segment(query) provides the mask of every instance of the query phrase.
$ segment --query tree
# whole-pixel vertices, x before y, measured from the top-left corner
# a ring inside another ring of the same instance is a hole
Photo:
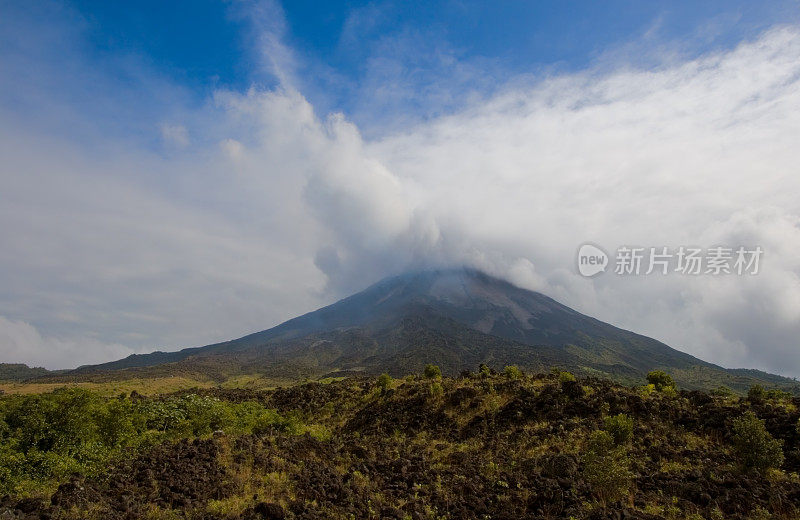
[[[423,374],[425,378],[430,379],[438,379],[442,377],[441,369],[437,365],[431,364],[427,364],[424,369]]]
[[[744,468],[762,472],[770,468],[777,468],[781,466],[785,458],[782,450],[783,440],[774,439],[765,428],[764,421],[758,418],[751,410],[733,421],[733,441],[736,453]]]
[[[764,401],[766,394],[764,387],[759,384],[754,384],[749,388],[748,393],[748,400],[752,402],[756,403]]]
[[[575,382],[577,381],[575,376],[570,372],[566,371],[560,371],[558,375],[559,375],[559,380],[562,384],[565,383],[570,383]]]
[[[504,375],[509,379],[516,380],[522,378],[523,374],[519,367],[515,365],[511,365],[504,368]]]
[[[392,379],[390,375],[385,372],[378,377],[377,382],[377,386],[381,389],[381,393],[385,393],[388,389],[392,383]]]
[[[623,498],[629,490],[632,474],[629,468],[630,464],[624,448],[615,445],[613,436],[605,431],[599,430],[592,433],[588,440],[586,449],[583,459],[583,477],[589,483],[593,492],[604,505]]]
[[[649,371],[647,378],[648,383],[653,384],[656,390],[660,392],[668,388],[675,390],[676,384],[670,375],[663,371],[659,370]]]

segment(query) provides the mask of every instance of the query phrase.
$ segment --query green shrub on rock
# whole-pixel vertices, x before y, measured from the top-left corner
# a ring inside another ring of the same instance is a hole
[[[762,402],[766,397],[766,392],[764,388],[760,384],[755,384],[750,387],[748,393],[748,400],[752,402]]]
[[[633,429],[633,419],[625,414],[621,413],[615,416],[610,416],[605,418],[605,431],[612,435],[614,446],[621,446],[628,443],[632,439]]]
[[[571,373],[567,371],[560,371],[558,375],[559,375],[559,381],[562,383],[575,382],[576,380],[575,376]]]
[[[599,430],[592,433],[589,438],[583,460],[583,477],[591,487],[592,491],[602,504],[607,504],[624,498],[628,493],[633,475],[630,469],[630,463],[623,447],[615,445],[613,436],[605,431]]]
[[[521,379],[523,376],[523,374],[519,367],[515,365],[505,366],[504,373],[505,377],[509,379],[514,380]]]
[[[734,447],[738,457],[744,468],[763,472],[768,469],[780,467],[783,463],[784,457],[782,449],[783,441],[773,438],[765,428],[764,421],[760,419],[752,412],[748,411],[740,417],[734,420],[732,430]]]
[[[437,365],[431,364],[427,364],[424,369],[423,374],[425,378],[430,379],[439,379],[443,376],[441,370]]]
[[[711,394],[720,397],[732,397],[736,395],[733,390],[729,387],[725,385],[721,385],[718,387],[710,391]]]
[[[670,375],[663,371],[659,370],[652,370],[647,375],[647,380],[649,384],[654,384],[655,390],[661,392],[668,388],[675,390],[676,388],[676,384]]]
[[[389,388],[392,382],[392,378],[388,373],[383,373],[378,377],[377,381],[377,385],[380,389],[382,393],[386,392]]]

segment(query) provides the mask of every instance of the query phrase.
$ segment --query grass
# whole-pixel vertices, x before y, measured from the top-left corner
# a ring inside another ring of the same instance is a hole
[[[0,389],[8,394],[41,394],[64,388],[80,388],[93,391],[109,397],[134,391],[146,396],[168,393],[195,388],[208,388],[215,386],[211,382],[175,376],[155,379],[131,379],[122,381],[104,382],[47,383],[24,382],[0,383]]]
[[[282,386],[289,386],[295,383],[292,380],[269,378],[258,375],[239,375],[228,379],[220,383],[209,380],[176,376],[150,379],[134,378],[119,381],[97,382],[41,383],[33,382],[0,382],[0,391],[9,394],[42,394],[65,388],[80,388],[92,391],[108,397],[113,397],[123,393],[130,393],[134,391],[145,396],[151,396],[171,393],[193,389],[223,388],[228,389],[269,390]]]

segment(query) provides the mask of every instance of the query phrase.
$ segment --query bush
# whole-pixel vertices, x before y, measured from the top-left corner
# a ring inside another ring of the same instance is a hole
[[[678,396],[679,395],[677,390],[675,386],[666,386],[661,390],[661,394],[666,397],[670,398],[674,398]]]
[[[765,400],[766,396],[766,392],[764,388],[760,384],[755,384],[750,387],[748,393],[748,400],[752,402],[761,402]]]
[[[295,415],[290,414],[286,416],[282,416],[274,410],[267,409],[262,411],[257,418],[252,428],[253,434],[268,434],[276,432],[283,432],[294,435],[299,434],[303,432],[303,422]]]
[[[523,375],[522,371],[515,365],[511,365],[504,368],[504,374],[506,378],[513,380],[522,379]]]
[[[559,375],[559,381],[562,383],[576,382],[576,377],[571,373],[567,371],[560,371],[558,375]]]
[[[605,418],[605,431],[611,435],[615,446],[621,446],[628,443],[632,439],[633,429],[633,419],[625,414],[621,413],[615,416],[610,416]]]
[[[492,370],[488,365],[481,363],[478,368],[478,372],[481,378],[486,378],[492,375]]]
[[[638,388],[640,395],[645,398],[650,397],[655,391],[655,385],[651,384],[646,384]]]
[[[653,384],[656,390],[660,392],[668,388],[676,389],[676,385],[674,381],[670,375],[665,372],[659,370],[655,370],[647,373],[647,379],[648,383]]]
[[[432,364],[427,364],[424,369],[423,374],[425,378],[430,379],[438,379],[442,377],[442,373],[440,368],[436,365]]]
[[[782,447],[783,441],[774,439],[767,431],[762,420],[757,417],[753,412],[749,411],[734,420],[732,430],[734,447],[738,457],[744,468],[751,469],[761,472],[771,468],[778,468],[782,465],[784,458]]]
[[[613,436],[605,431],[594,431],[589,438],[583,461],[583,477],[591,487],[593,492],[604,505],[623,498],[629,490],[632,474],[629,468],[630,464],[623,448],[615,445]]]
[[[791,393],[775,388],[766,391],[766,399],[770,401],[779,402],[790,402],[793,397]]]
[[[282,416],[254,401],[234,403],[197,395],[173,396],[161,399],[132,399],[126,396],[109,399],[87,390],[73,388],[60,390],[48,394],[3,396],[0,400],[0,496],[23,489],[29,491],[66,479],[70,474],[79,473],[89,476],[97,474],[111,461],[127,453],[129,448],[138,448],[176,438],[206,435],[218,429],[242,433],[277,430],[295,434],[307,429],[296,416]]]
[[[377,381],[377,385],[381,390],[382,393],[386,392],[392,383],[392,379],[390,375],[385,372],[378,377]]]
[[[731,397],[735,395],[734,391],[726,385],[721,385],[710,392],[713,395],[721,397]]]
[[[438,398],[442,396],[444,392],[443,386],[439,382],[435,381],[431,383],[429,390],[431,397]]]

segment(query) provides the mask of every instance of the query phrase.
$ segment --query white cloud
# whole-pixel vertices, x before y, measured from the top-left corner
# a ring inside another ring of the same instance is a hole
[[[3,357],[12,360],[25,360],[30,366],[75,366],[119,359],[133,353],[131,349],[119,344],[106,344],[93,338],[61,339],[54,337],[42,336],[36,328],[26,322],[10,320],[4,316],[0,316],[0,341]]]
[[[589,72],[553,77],[525,88],[515,88],[488,101],[371,144],[367,149],[400,178],[415,182],[426,197],[425,206],[439,226],[442,238],[434,249],[448,248],[448,257],[485,267],[486,262],[518,278],[512,264],[528,258],[547,283],[529,283],[584,311],[630,329],[648,333],[689,352],[730,365],[751,365],[794,374],[800,373],[797,351],[799,301],[797,249],[800,181],[794,170],[800,98],[800,37],[795,29],[780,29],[731,50],[651,70],[619,69],[608,73]],[[679,277],[626,280],[604,275],[592,281],[579,278],[571,267],[577,246],[591,240],[611,249],[621,245],[666,246],[762,245],[767,251],[762,273],[753,279],[731,278],[720,279]]]
[[[488,100],[468,99],[457,112],[372,138],[363,137],[358,127],[342,114],[321,116],[294,85],[295,57],[281,44],[279,23],[260,41],[283,82],[277,88],[217,93],[207,105],[195,109],[167,87],[160,97],[175,100],[169,120],[182,121],[163,135],[185,149],[180,156],[160,155],[128,139],[109,136],[90,141],[44,132],[41,127],[0,110],[0,244],[0,328],[0,360],[33,362],[55,368],[136,350],[169,349],[211,343],[267,327],[363,287],[382,276],[412,267],[465,263],[541,291],[583,311],[714,361],[800,375],[796,338],[800,332],[800,235],[796,141],[800,122],[800,32],[791,28],[774,30],[735,49],[644,70],[626,67],[514,81]],[[754,278],[679,277],[619,278],[607,273],[589,281],[574,270],[575,248],[588,240],[610,249],[620,245],[761,245],[766,250],[762,272]],[[92,113],[69,116],[91,127]],[[383,92],[374,100],[364,99],[364,107],[381,105]],[[86,355],[72,357],[81,344]]]
[[[167,145],[182,148],[188,146],[190,142],[188,131],[183,125],[176,125],[162,124],[160,127],[162,138]]]

